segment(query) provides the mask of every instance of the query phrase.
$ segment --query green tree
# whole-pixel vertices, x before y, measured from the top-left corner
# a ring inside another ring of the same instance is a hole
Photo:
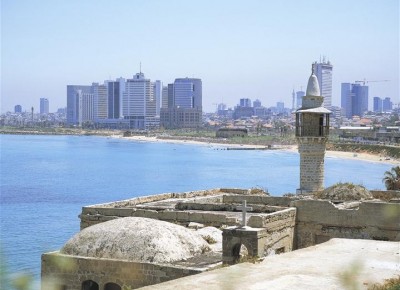
[[[384,173],[384,176],[383,181],[388,191],[389,190],[400,190],[400,166],[396,166],[396,167],[391,168],[391,170]]]

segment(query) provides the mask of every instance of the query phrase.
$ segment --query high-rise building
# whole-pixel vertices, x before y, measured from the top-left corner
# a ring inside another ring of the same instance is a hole
[[[160,114],[160,124],[165,128],[196,128],[201,125],[202,117],[202,83],[201,79],[191,78],[176,78],[174,84],[168,84],[167,95],[168,93],[168,108],[162,108]]]
[[[148,129],[151,127],[156,126],[155,123],[157,122],[155,118],[156,114],[156,101],[154,97],[152,84],[150,80],[145,78],[144,74],[141,72],[135,75],[132,79],[128,79],[125,84],[125,91],[123,95],[123,112],[124,118],[130,120],[130,128],[135,129]]]
[[[341,83],[341,107],[344,108],[346,118],[351,118],[354,116],[358,116],[362,117],[368,110],[368,86],[362,85],[358,83],[350,84],[352,83]]]
[[[108,99],[108,109],[107,118],[110,119],[119,119],[120,117],[121,89],[120,82],[118,81],[112,81],[107,83],[107,87],[108,93],[107,95]]]
[[[83,93],[90,94],[91,92],[91,86],[77,85],[67,85],[67,123],[71,125],[79,125],[79,120],[82,119],[79,114],[80,110],[80,100],[79,96]]]
[[[166,107],[170,108],[174,107],[174,84],[168,84],[167,91],[168,106]]]
[[[78,125],[81,126],[86,122],[90,122],[94,120],[95,114],[94,98],[95,99],[93,92],[88,93],[81,91],[83,90],[79,90],[75,93],[77,93],[78,103],[78,111],[79,109],[78,116]]]
[[[22,106],[20,105],[16,105],[14,108],[14,112],[17,113],[22,113]]]
[[[156,80],[153,84],[153,94],[155,99],[156,105],[156,115],[159,116],[160,114],[161,103],[162,97],[162,90],[163,88],[162,83],[160,80]]]
[[[382,107],[382,99],[379,97],[374,97],[373,100],[373,112],[380,113],[381,113],[383,108]]]
[[[95,121],[105,119],[109,118],[108,117],[108,97],[107,86],[105,85],[100,85],[97,83],[92,83],[91,92],[92,95],[93,93],[93,116],[91,120]]]
[[[315,62],[315,74],[318,80],[320,88],[321,94],[324,98],[324,101],[323,106],[329,109],[332,105],[332,73],[333,65],[329,62],[331,61],[326,61],[325,56],[319,63]]]
[[[174,106],[184,108],[191,108],[202,109],[202,83],[201,79],[191,78],[176,78],[174,84]]]
[[[390,98],[389,97],[385,97],[387,98],[383,99],[382,104],[382,108],[383,112],[388,112],[392,111],[393,107],[393,105]]]
[[[40,98],[40,114],[49,114],[49,102],[47,98]]]
[[[277,109],[278,114],[279,113],[283,113],[284,111],[284,102],[277,102],[277,107],[276,105]]]
[[[168,86],[162,86],[161,108],[168,108]]]
[[[302,99],[304,95],[305,97],[305,92],[303,91],[297,91],[296,94],[296,108],[301,108],[302,106]]]
[[[251,99],[247,98],[244,98],[240,99],[240,101],[239,106],[242,107],[251,107]]]
[[[254,108],[258,108],[261,107],[261,101],[259,99],[255,99],[257,100],[253,101],[253,106]]]

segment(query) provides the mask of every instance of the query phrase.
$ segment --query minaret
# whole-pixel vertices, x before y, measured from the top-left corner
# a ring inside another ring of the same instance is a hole
[[[312,73],[309,78],[306,93],[302,100],[302,107],[296,111],[296,137],[298,144],[298,150],[300,154],[300,188],[296,191],[299,193],[304,193],[318,191],[324,189],[324,159],[326,144],[329,134],[329,114],[332,112],[321,106],[323,103],[323,96],[320,96],[320,90],[318,80],[314,73],[314,63],[312,66]]]

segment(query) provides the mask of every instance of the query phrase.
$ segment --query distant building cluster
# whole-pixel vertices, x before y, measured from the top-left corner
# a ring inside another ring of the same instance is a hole
[[[387,97],[383,99],[379,97],[374,97],[373,100],[373,112],[379,113],[388,112],[392,111],[393,109],[393,103],[392,103],[390,98]]]
[[[259,99],[241,98],[235,107],[229,107],[224,103],[214,103],[216,111],[211,114],[203,114],[202,105],[202,80],[198,78],[176,78],[174,82],[165,85],[159,80],[151,81],[141,71],[127,79],[119,78],[89,85],[67,85],[67,107],[58,109],[57,113],[49,114],[49,99],[40,97],[40,105],[39,109],[31,107],[24,110],[21,105],[15,105],[13,114],[9,113],[1,118],[1,123],[9,125],[55,123],[71,126],[90,128],[103,128],[135,130],[198,128],[204,126],[236,126],[249,129],[259,124],[261,119],[262,125],[270,127],[274,123],[279,123],[280,128],[288,128],[293,127],[294,118],[293,112],[304,107],[303,100],[306,94],[302,87],[298,90],[293,88],[291,98],[291,108],[286,107],[283,101],[276,102],[276,106],[265,107]],[[371,82],[385,82],[389,80],[367,80],[341,83],[340,97],[340,106],[332,106],[332,78],[333,66],[331,62],[324,57],[313,64],[321,94],[324,98],[322,106],[331,111],[330,118],[332,127],[357,125],[362,120],[383,116],[377,122],[387,119],[387,115],[398,112],[400,108],[388,97],[382,98],[377,96],[373,98],[373,110],[369,111],[369,88],[367,84]]]
[[[201,126],[202,116],[202,80],[195,78],[176,78],[174,83],[163,86],[162,82],[158,80],[153,82],[141,72],[135,75],[130,79],[119,78],[114,81],[106,81],[102,84],[94,83],[90,85],[67,85],[67,124],[81,126],[90,124],[102,127],[141,130],[147,130],[160,127],[173,129],[178,128],[196,128]]]

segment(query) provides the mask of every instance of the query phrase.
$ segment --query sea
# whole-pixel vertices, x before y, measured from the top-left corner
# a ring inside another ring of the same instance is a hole
[[[0,217],[1,225],[0,260],[9,278],[24,274],[31,275],[37,286],[40,279],[41,253],[60,249],[79,229],[79,217],[82,206],[126,199],[142,196],[170,192],[181,192],[224,187],[235,188],[261,188],[275,196],[280,196],[285,193],[294,193],[299,184],[299,153],[277,150],[226,150],[226,147],[207,144],[197,145],[186,143],[141,142],[118,138],[89,136],[0,135],[1,171],[0,198]],[[389,170],[393,165],[352,159],[325,157],[325,187],[338,182],[351,182],[364,185],[369,189],[385,189],[382,180],[385,171]]]

